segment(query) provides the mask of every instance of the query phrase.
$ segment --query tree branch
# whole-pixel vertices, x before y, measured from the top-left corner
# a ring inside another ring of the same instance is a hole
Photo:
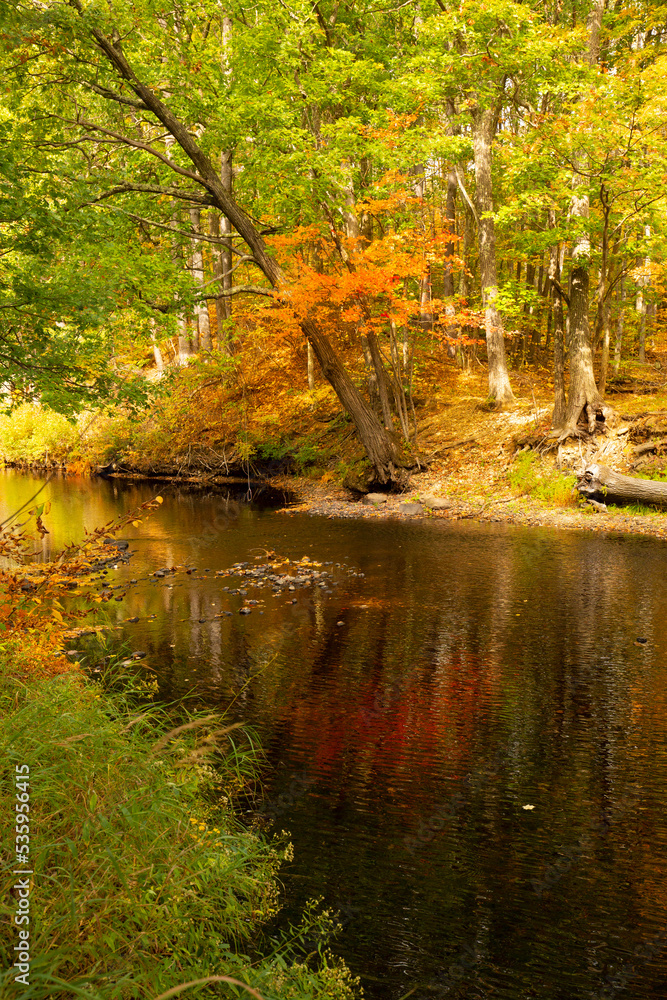
[[[273,298],[275,294],[273,290],[253,285],[237,286],[230,289],[217,291],[215,295],[203,296],[201,298],[212,299],[216,299],[222,296],[230,296],[242,293],[262,295],[263,296]]]
[[[105,98],[130,107],[140,110],[149,110],[147,106],[141,101],[137,101],[123,96],[113,91],[108,88],[102,87],[90,81],[83,81],[84,86],[89,88],[99,95]]]
[[[113,211],[123,214],[135,221],[141,223],[167,231],[172,234],[184,236],[188,240],[201,241],[223,246],[239,256],[243,252],[229,245],[229,237],[216,237],[191,231],[184,231],[140,216],[134,213],[128,212],[118,208],[113,208]],[[247,261],[254,261],[253,257],[243,254],[239,263]]]
[[[281,271],[277,263],[270,255],[261,236],[248,217],[225,188],[210,159],[193,138],[186,127],[152,89],[139,80],[124,54],[119,40],[112,41],[98,28],[92,25],[88,29],[97,45],[122,79],[127,81],[134,92],[146,105],[151,113],[163,124],[186,154],[197,171],[196,181],[206,187],[211,193],[217,206],[248,245],[263,272],[272,285],[276,286],[281,280]],[[68,0],[69,4],[83,17],[83,6],[81,0]]]
[[[260,286],[249,285],[247,286],[237,286],[230,289],[216,291],[215,294],[194,296],[198,301],[209,300],[215,301],[222,296],[230,296],[242,293],[261,295],[267,297],[273,297],[274,293],[271,289],[263,288]],[[163,304],[145,298],[138,290],[137,295],[139,299],[151,308],[160,313],[165,314],[176,312],[182,309],[182,303],[176,300]]]
[[[215,207],[215,201],[211,196],[201,195],[183,189],[143,184],[127,183],[117,186],[89,201],[80,203],[81,207],[96,204],[105,199],[122,193],[134,192],[149,193],[166,196],[185,201],[190,201],[205,207]]]
[[[479,220],[475,206],[468,193],[464,184],[461,170],[458,164],[455,167],[455,171],[459,188],[467,204],[471,210],[476,223],[479,227]]]
[[[73,121],[60,118],[69,124],[76,124],[101,133],[123,144],[148,153],[158,159],[178,174],[196,182],[202,185],[203,179],[198,175],[181,167],[168,157],[148,144],[140,142],[120,133],[107,129],[100,125],[80,119]],[[102,141],[92,137],[83,137],[84,141]]]

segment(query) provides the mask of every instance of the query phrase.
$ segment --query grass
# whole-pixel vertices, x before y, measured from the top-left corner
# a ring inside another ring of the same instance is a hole
[[[536,452],[529,450],[518,455],[513,466],[508,473],[508,480],[511,487],[523,494],[552,505],[563,507],[573,507],[577,504],[573,492],[576,482],[575,475],[564,475],[546,466]]]
[[[31,939],[30,986],[15,984],[12,966],[18,928],[12,923],[18,900],[10,892],[17,877],[5,868],[0,939],[6,972],[0,977],[0,997],[106,1000],[152,997],[188,981],[223,976],[251,985],[265,998],[326,998],[350,1000],[355,985],[344,965],[331,957],[327,943],[335,923],[331,915],[310,906],[302,925],[277,942],[264,938],[263,925],[279,906],[276,872],[291,850],[287,843],[270,842],[237,822],[233,807],[234,793],[257,773],[257,752],[242,730],[229,730],[219,716],[193,717],[184,728],[176,728],[165,710],[149,704],[138,705],[115,677],[115,695],[75,672],[27,681],[17,680],[11,640],[0,646],[1,802],[4,817],[14,815],[14,766],[28,765],[30,772]],[[198,997],[248,996],[241,986],[220,979],[194,991]]]
[[[653,516],[665,514],[665,509],[661,507],[653,505],[646,505],[638,503],[628,504],[615,504],[607,503],[609,509],[616,512],[641,516]]]

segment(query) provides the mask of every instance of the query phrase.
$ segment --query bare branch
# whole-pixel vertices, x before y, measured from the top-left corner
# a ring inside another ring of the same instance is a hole
[[[479,226],[479,220],[475,206],[468,193],[464,184],[461,170],[458,164],[455,167],[455,171],[459,188],[466,202],[472,211],[475,221]]]
[[[78,125],[98,132],[132,148],[146,152],[155,157],[175,172],[199,184],[204,184],[203,180],[198,174],[181,167],[168,157],[148,144],[132,139],[128,136],[115,132],[95,123],[80,119],[74,121],[62,118],[56,115],[56,117],[70,124]],[[92,136],[83,138],[88,141],[103,141]]]
[[[215,206],[215,200],[210,196],[197,194],[183,189],[154,185],[127,183],[117,186],[89,201],[81,203],[81,206],[94,205],[103,200],[121,193],[136,192],[149,193],[171,197],[175,199],[192,202],[209,208]]]
[[[134,100],[123,96],[109,89],[98,85],[90,81],[83,81],[83,85],[88,87],[96,93],[106,99],[112,100],[118,103],[141,110],[149,110],[145,104],[141,101]]]

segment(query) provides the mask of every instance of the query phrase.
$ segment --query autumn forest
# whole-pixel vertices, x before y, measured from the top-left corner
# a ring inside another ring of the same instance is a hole
[[[654,3],[568,0],[370,4],[268,2],[224,10],[203,4],[71,3],[5,3],[1,15],[3,81],[0,126],[0,366],[9,403],[36,399],[69,415],[84,407],[146,406],[166,369],[173,380],[186,365],[233,385],[237,367],[285,357],[306,390],[326,383],[352,424],[378,483],[399,483],[423,461],[416,432],[414,386],[427,366],[487,369],[489,407],[513,401],[513,371],[539,364],[553,386],[552,430],[561,437],[593,432],[605,419],[607,386],[630,363],[661,347],[667,150],[664,122],[665,8]]]

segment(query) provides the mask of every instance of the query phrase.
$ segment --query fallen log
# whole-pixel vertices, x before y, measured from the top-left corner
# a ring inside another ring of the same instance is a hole
[[[577,487],[578,491],[589,499],[593,498],[617,504],[629,504],[633,503],[667,505],[667,482],[641,479],[618,474],[604,465],[593,464],[588,466],[578,478]]]
[[[633,446],[633,452],[636,458],[651,452],[657,452],[663,443],[650,440],[640,444]]]

